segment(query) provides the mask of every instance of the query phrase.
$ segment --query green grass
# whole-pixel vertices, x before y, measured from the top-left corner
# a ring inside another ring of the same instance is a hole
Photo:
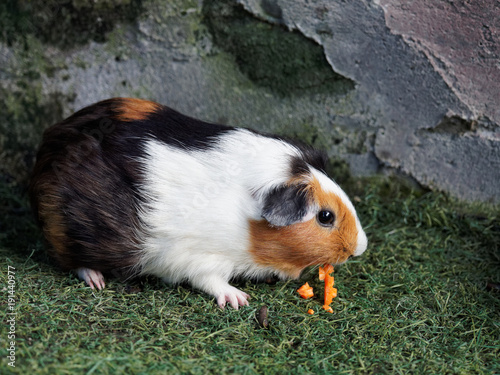
[[[250,306],[237,311],[227,308],[223,311],[217,308],[212,298],[184,286],[169,288],[153,277],[125,283],[109,277],[105,291],[93,292],[73,276],[58,271],[44,255],[41,237],[33,225],[24,200],[6,184],[2,184],[1,197],[2,232],[0,236],[2,300],[0,315],[7,312],[6,295],[7,265],[16,267],[16,368],[7,368],[6,351],[7,325],[1,327],[0,373],[72,374],[239,373],[292,373],[296,374],[367,373],[487,374],[500,373],[500,293],[487,289],[488,282],[500,283],[499,262],[500,225],[497,211],[491,208],[466,206],[437,193],[416,192],[398,183],[377,180],[355,181],[348,190],[359,201],[356,205],[369,237],[369,248],[363,256],[335,270],[335,279],[339,294],[333,303],[334,314],[322,311],[320,298],[301,300],[295,291],[306,280],[317,290],[321,290],[316,268],[306,271],[300,280],[282,282],[272,285],[244,282],[238,285],[252,296]],[[260,328],[254,315],[263,304],[269,306],[269,329]],[[309,307],[317,311],[311,316],[305,313]]]

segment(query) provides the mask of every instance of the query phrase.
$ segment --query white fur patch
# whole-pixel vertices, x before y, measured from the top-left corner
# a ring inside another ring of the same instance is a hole
[[[153,274],[175,283],[185,280],[213,295],[224,290],[223,284],[233,276],[240,274],[255,277],[267,275],[271,271],[260,268],[253,263],[248,253],[249,243],[249,219],[260,220],[263,196],[271,188],[285,182],[289,177],[290,155],[300,155],[294,147],[281,141],[258,135],[246,130],[240,129],[227,133],[211,150],[184,150],[153,140],[147,142],[146,147],[144,189],[147,193],[149,203],[142,211],[141,219],[148,231],[145,241],[143,255],[139,266],[143,274]]]

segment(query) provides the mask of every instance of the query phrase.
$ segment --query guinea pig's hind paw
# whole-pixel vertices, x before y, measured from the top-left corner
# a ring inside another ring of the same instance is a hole
[[[85,281],[88,286],[92,289],[96,289],[100,290],[104,289],[105,285],[104,278],[101,272],[86,268],[83,267],[75,270],[79,278]]]
[[[238,310],[239,306],[248,306],[249,295],[243,292],[238,289],[231,286],[231,287],[223,292],[217,296],[217,302],[220,308],[224,309],[227,301],[234,309]]]

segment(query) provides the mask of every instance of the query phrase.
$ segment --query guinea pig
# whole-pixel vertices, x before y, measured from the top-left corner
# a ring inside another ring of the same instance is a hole
[[[248,304],[249,295],[228,284],[233,277],[260,279],[272,277],[297,279],[306,267],[325,263],[338,264],[363,253],[367,246],[367,239],[352,203],[342,189],[326,175],[324,154],[308,146],[248,129],[209,123],[194,119],[165,106],[150,101],[128,98],[113,98],[89,106],[45,130],[30,184],[30,198],[35,215],[50,245],[49,253],[64,270],[73,270],[93,289],[105,288],[103,273],[119,271],[128,275],[154,275],[170,283],[188,282],[191,286],[212,295],[222,309],[228,303],[234,308]]]

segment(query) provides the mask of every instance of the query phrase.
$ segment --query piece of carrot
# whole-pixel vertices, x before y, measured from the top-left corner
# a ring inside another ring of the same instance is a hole
[[[334,269],[332,265],[330,264],[325,264],[322,268],[320,265],[319,270],[319,280],[322,281],[324,280],[326,275],[331,273],[334,272]]]
[[[309,309],[307,312],[308,314],[313,315],[315,313],[313,309]]]
[[[333,266],[329,264],[325,264],[323,267],[319,267],[319,279],[324,282],[325,286],[324,295],[324,303],[323,308],[327,311],[333,313],[333,309],[329,306],[337,295],[337,289],[333,288],[334,282],[334,277],[329,274],[335,271],[334,270]]]
[[[323,305],[322,307],[328,312],[333,313],[333,311],[332,307],[327,305]]]
[[[325,305],[329,306],[332,302],[334,297],[335,298],[337,295],[337,289],[335,288],[329,288],[325,290]]]
[[[306,299],[310,298],[314,296],[313,288],[310,286],[309,285],[307,281],[305,284],[300,287],[297,291],[302,298]]]
[[[324,268],[320,266],[319,269],[319,279],[320,281],[324,281],[326,274]]]

